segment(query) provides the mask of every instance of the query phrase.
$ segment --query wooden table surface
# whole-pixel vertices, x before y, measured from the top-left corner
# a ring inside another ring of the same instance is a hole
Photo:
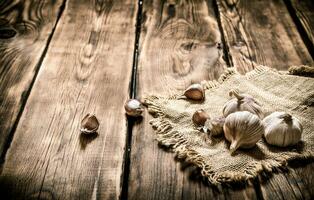
[[[142,119],[132,120],[125,117],[123,104],[130,97],[141,98],[147,94],[171,95],[193,83],[218,78],[226,67],[236,67],[242,74],[261,64],[285,71],[290,65],[313,64],[314,50],[314,0],[142,0],[0,0],[0,120],[0,199],[133,199],[137,200],[166,199],[314,199],[314,162],[301,164],[297,161],[290,163],[289,169],[280,169],[271,175],[261,175],[248,184],[235,187],[207,185],[201,178],[194,167],[183,164],[174,158],[173,154],[158,146],[154,133],[149,123],[151,117],[146,111]],[[80,121],[88,113],[95,113],[100,122],[98,134],[88,137],[79,133]]]

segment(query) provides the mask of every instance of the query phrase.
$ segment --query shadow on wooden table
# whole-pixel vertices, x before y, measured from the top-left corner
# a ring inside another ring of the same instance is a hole
[[[18,177],[6,176],[5,177],[1,177],[0,182],[0,195],[1,199],[10,200],[16,200],[21,199],[25,200],[42,199],[49,200],[56,199],[54,195],[53,189],[46,188],[42,188],[38,191],[34,191],[31,193],[26,193],[25,187],[26,188],[28,188],[32,186],[32,185],[28,179]]]
[[[260,189],[260,185],[267,184],[270,179],[276,174],[281,173],[285,174],[289,174],[291,168],[295,169],[299,168],[303,168],[308,165],[314,162],[314,158],[305,160],[303,159],[295,159],[288,162],[287,166],[278,167],[273,169],[272,172],[262,172],[255,178],[240,182],[231,182],[225,183],[218,185],[214,185],[210,183],[207,179],[203,177],[201,173],[201,169],[191,163],[186,162],[179,158],[175,157],[174,159],[176,162],[180,162],[182,172],[187,173],[189,181],[196,183],[201,182],[205,186],[210,188],[217,192],[223,193],[223,188],[229,188],[233,190],[241,190],[246,189],[247,186],[253,186],[256,191]],[[167,153],[173,153],[170,149],[166,147],[159,144],[159,147],[163,149]]]
[[[98,132],[94,132],[96,133],[89,134],[85,134],[81,133],[79,137],[80,144],[81,148],[81,150],[85,150],[85,149],[89,143],[90,143],[99,136]]]

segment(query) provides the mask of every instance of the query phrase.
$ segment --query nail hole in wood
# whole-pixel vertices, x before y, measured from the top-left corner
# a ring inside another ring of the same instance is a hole
[[[168,7],[168,8],[167,12],[168,10],[168,14],[170,17],[174,17],[175,15],[176,10],[175,9],[175,5],[174,4],[170,4]]]
[[[0,39],[7,39],[11,38],[15,36],[17,32],[13,29],[11,28],[3,28],[1,29],[0,27]]]
[[[194,43],[192,42],[185,42],[187,43],[183,43],[181,46],[184,50],[189,51],[191,51],[193,49],[194,45]]]
[[[219,42],[217,42],[216,47],[217,45],[217,49],[222,49],[222,44]]]

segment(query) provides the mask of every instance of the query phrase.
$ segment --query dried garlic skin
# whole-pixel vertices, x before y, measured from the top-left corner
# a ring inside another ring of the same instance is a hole
[[[142,104],[139,100],[135,99],[130,99],[128,100],[127,100],[124,106],[125,110],[125,111],[128,116],[137,117],[141,116],[144,110],[144,108]]]
[[[213,119],[207,121],[205,125],[209,131],[210,135],[213,136],[218,136],[222,134],[223,134],[223,127],[225,122],[225,118],[223,117],[217,117]]]
[[[250,148],[254,147],[257,142],[261,139],[264,133],[264,127],[262,122],[257,115],[255,115],[247,111],[241,111],[239,112],[235,112],[228,115],[226,119],[223,127],[225,138],[231,143],[230,148],[230,153],[232,154],[239,148]]]
[[[81,126],[80,131],[85,134],[90,134],[94,133],[98,130],[99,126],[99,122],[95,115],[91,114],[87,114],[82,120],[81,122]]]
[[[204,126],[204,125],[206,121],[206,120],[210,118],[208,114],[202,109],[201,109],[199,110],[198,110],[193,114],[192,119],[193,123],[198,126]]]
[[[229,92],[229,96],[234,96],[236,97],[232,99],[225,103],[225,104],[223,107],[223,116],[226,117],[230,114],[239,111],[247,111],[257,115],[258,117],[262,119],[264,115],[263,112],[261,105],[250,95],[246,94],[239,94],[236,90],[232,90]]]
[[[203,86],[200,84],[193,84],[191,85],[185,90],[184,95],[186,97],[189,99],[200,101],[200,100],[204,100],[205,96],[205,92]]]
[[[265,127],[265,131],[264,136],[267,143],[273,145],[281,147],[285,147],[297,144],[301,139],[302,131],[303,133],[303,128],[299,120],[295,117],[291,116],[291,115],[284,112],[275,112],[271,114],[264,118],[263,122]]]

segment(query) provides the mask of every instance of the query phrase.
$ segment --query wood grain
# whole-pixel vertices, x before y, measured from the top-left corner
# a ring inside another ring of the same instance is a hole
[[[310,50],[314,51],[314,6],[314,2],[311,0],[290,0],[291,4],[296,15],[298,19],[301,24],[307,35],[307,37],[310,41],[311,44],[308,44]],[[313,51],[312,54],[313,52],[312,56],[314,55]]]
[[[261,64],[276,68],[281,70],[285,70],[292,65],[309,64],[313,61],[299,34],[295,25],[285,5],[282,0],[260,1],[262,0],[217,0],[219,14],[224,35],[233,65],[242,73],[246,72]]]
[[[7,156],[0,179],[1,197],[6,196],[13,199],[118,199],[121,192],[121,181],[126,135],[127,131],[123,105],[128,96],[128,86],[131,75],[134,45],[137,4],[131,0],[100,1],[84,0],[69,0],[61,17],[37,78],[26,105]],[[100,121],[100,127],[97,134],[86,136],[79,133],[80,121],[87,113],[94,113]]]
[[[48,1],[31,0],[27,1],[17,0],[2,0],[0,4],[0,88],[0,153],[2,157],[12,130],[22,107],[26,100],[28,92],[37,71],[40,65],[41,60],[57,19],[59,11],[63,1],[59,0],[47,2]]]
[[[301,185],[302,197],[303,195],[304,199],[313,199],[314,195],[314,177],[313,173],[314,165],[313,161],[310,162],[313,162],[304,167],[299,165],[298,167],[294,169],[294,171],[296,175],[294,175],[295,180],[298,185]]]
[[[289,172],[285,172],[275,173],[271,175],[269,175],[268,180],[262,183],[260,187],[261,187],[262,194],[264,199],[310,199],[308,195],[308,191],[303,187],[302,188],[303,181],[300,181],[300,183],[297,183],[294,177],[295,173],[292,168]],[[307,197],[307,198],[302,197],[304,196]]]
[[[216,45],[221,42],[221,37],[213,10],[212,1],[199,0],[189,1],[164,1],[154,0],[152,1],[144,1],[143,8],[142,23],[139,48],[138,83],[139,83],[138,90],[139,98],[149,93],[169,95],[184,89],[192,83],[210,79],[217,78],[224,68],[225,64],[221,57],[223,50]],[[131,164],[128,195],[129,199],[143,200],[150,199],[238,199],[248,198],[257,199],[253,186],[248,186],[246,190],[232,190],[229,188],[221,188],[208,187],[201,179],[198,173],[195,173],[195,169],[190,166],[186,166],[175,159],[173,153],[169,153],[164,149],[157,145],[157,141],[154,140],[155,134],[148,122],[152,118],[149,114],[145,113],[142,123],[136,124],[133,129],[132,135],[131,152]]]
[[[144,78],[140,79],[147,89],[143,89],[142,93],[148,91],[154,91],[170,93],[176,89],[181,90],[193,83],[211,79],[218,78],[225,66],[222,56],[222,50],[217,46],[221,46],[221,42],[220,35],[214,15],[212,5],[208,5],[205,1],[175,1],[170,0],[162,2],[150,1],[144,1],[142,21],[143,24],[141,33],[140,48],[139,72],[142,73]],[[158,79],[158,82],[147,81],[151,79]],[[162,82],[166,84],[155,84]],[[156,78],[157,74],[161,78]]]

